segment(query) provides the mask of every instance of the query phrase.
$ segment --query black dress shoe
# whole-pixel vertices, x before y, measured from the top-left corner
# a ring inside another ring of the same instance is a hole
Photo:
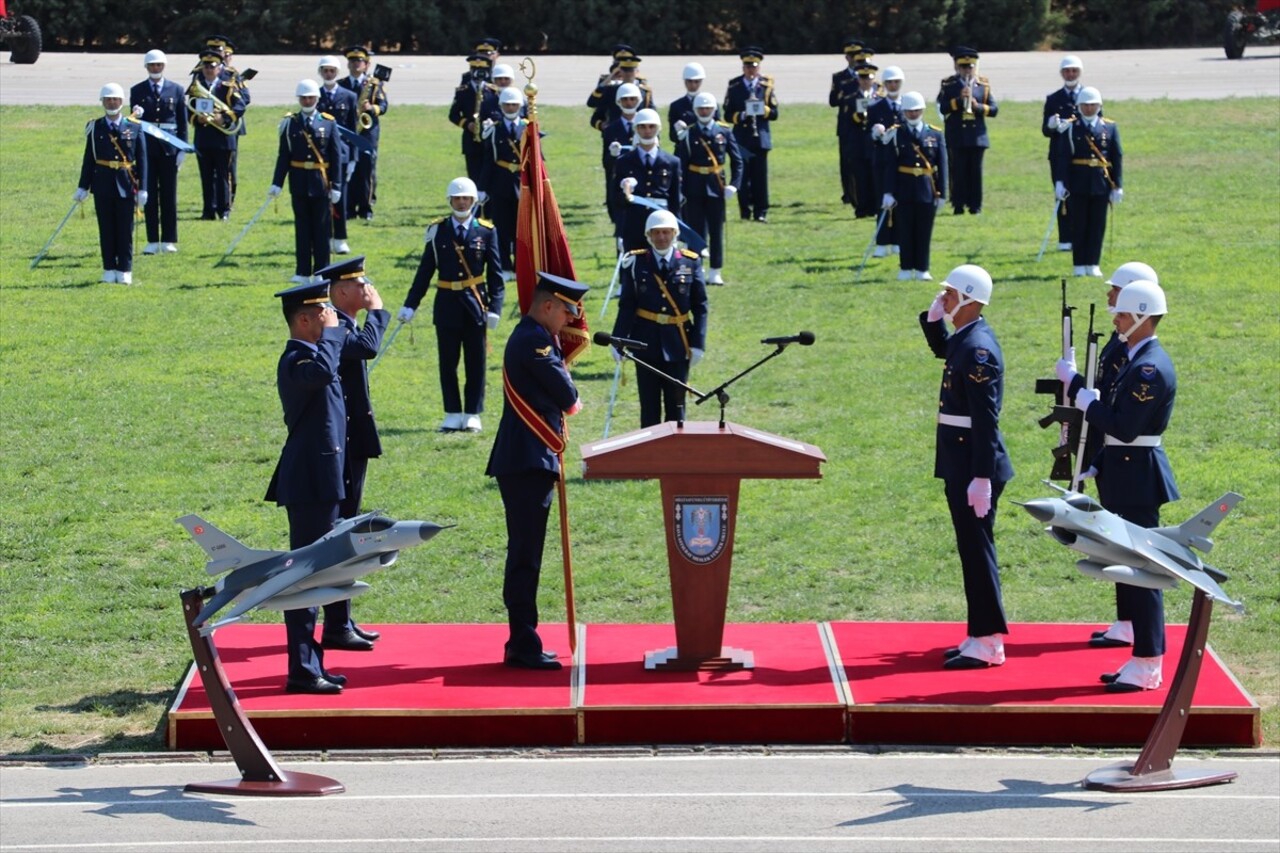
[[[299,679],[289,678],[286,683],[286,693],[297,693],[331,695],[341,693],[343,689],[340,685],[321,676],[316,676],[311,678]]]
[[[323,674],[323,678],[339,686],[345,686],[348,680],[347,676],[339,674],[336,674],[325,671]]]
[[[508,656],[504,658],[504,664],[509,667],[539,670],[559,670],[563,668],[562,663],[542,652],[535,658]]]
[[[951,647],[945,650],[943,654],[944,660],[949,660],[959,655],[961,651],[959,646],[955,647]]]
[[[1118,671],[1113,673],[1104,673],[1100,675],[1100,681],[1105,684],[1110,684],[1115,682],[1119,676]]]
[[[355,631],[349,630],[339,634],[323,634],[321,644],[324,649],[358,651],[371,651],[374,647],[372,642],[359,636]]]
[[[960,670],[983,669],[987,668],[992,665],[987,662],[978,659],[958,654],[944,662],[943,668],[949,670]]]
[[[965,211],[962,207],[960,208],[953,208],[953,215],[963,215]]]
[[[1142,686],[1116,681],[1114,681],[1106,684],[1104,689],[1108,693],[1128,693],[1139,692],[1143,690]]]
[[[972,215],[981,215],[981,208],[973,208],[968,211]]]
[[[381,636],[380,632],[373,630],[367,630],[355,625],[352,630],[356,635],[365,640],[372,641],[378,640]]]
[[[1103,636],[1095,636],[1091,637],[1088,644],[1093,648],[1106,648],[1131,647],[1131,643]]]

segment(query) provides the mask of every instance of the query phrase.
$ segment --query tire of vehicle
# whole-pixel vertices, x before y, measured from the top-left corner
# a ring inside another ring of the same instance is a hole
[[[33,17],[24,15],[17,19],[17,33],[12,39],[11,62],[19,64],[32,64],[36,62],[42,50],[42,34],[38,23]]]
[[[1233,11],[1228,14],[1225,27],[1223,44],[1225,54],[1228,59],[1240,59],[1243,55],[1247,39],[1247,35],[1243,23],[1243,14],[1239,11]]]

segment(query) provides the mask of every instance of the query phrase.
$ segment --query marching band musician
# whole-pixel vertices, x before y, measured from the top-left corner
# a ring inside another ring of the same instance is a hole
[[[74,199],[81,202],[93,193],[104,273],[101,282],[132,284],[132,238],[135,207],[146,205],[148,172],[147,150],[140,127],[122,115],[124,92],[118,84],[110,83],[101,87],[100,96],[105,116],[87,122],[85,129],[86,140],[81,172]]]
[[[467,82],[457,86],[448,116],[450,122],[461,129],[461,151],[464,157],[466,175],[474,181],[479,181],[484,162],[483,134],[485,122],[497,120],[500,116],[497,95],[498,91],[490,81],[493,61],[486,55],[477,53],[468,56],[469,73]]]
[[[770,126],[778,117],[778,105],[772,76],[760,74],[759,68],[764,53],[759,47],[751,46],[739,51],[744,74],[730,80],[724,101],[725,119],[733,125],[735,137],[744,160],[744,176],[737,195],[740,217],[767,223],[767,212],[770,205],[767,156],[772,147]]]
[[[145,221],[147,242],[143,254],[172,253],[177,252],[177,202],[178,170],[184,154],[163,140],[149,137],[145,141],[148,163],[147,202],[145,206]],[[152,123],[183,141],[187,140],[188,117],[183,88],[177,83],[164,77],[167,58],[162,50],[152,49],[143,57],[148,79],[134,85],[130,91],[130,107],[135,118]]]
[[[642,60],[628,44],[614,45],[609,75],[601,75],[596,88],[585,103],[594,110],[590,120],[591,127],[602,132],[605,126],[620,115],[620,105],[616,102],[622,85],[634,84],[641,92],[640,109],[653,108],[654,103],[652,90],[647,81],[637,73]]]
[[[955,74],[943,80],[937,98],[937,107],[944,118],[945,136],[951,170],[951,201],[954,214],[977,214],[981,212],[983,200],[983,156],[990,143],[985,121],[998,115],[998,105],[987,78],[977,75],[978,51],[968,47],[956,47],[951,52],[954,62]]]
[[[828,104],[837,110],[837,131],[842,192],[842,201],[853,206],[856,218],[876,216],[877,207],[873,184],[873,141],[870,136],[869,106],[872,102],[883,95],[883,90],[875,81],[876,66],[869,61],[875,52],[858,38],[845,40],[844,53],[849,67],[832,75],[832,85]]]
[[[235,43],[226,35],[214,34],[206,37],[204,46],[219,49],[224,57],[220,76],[223,80],[237,89],[246,108],[251,104],[251,96],[246,83],[256,72],[248,70],[243,74],[233,66],[231,61],[236,49]],[[230,196],[231,206],[234,206],[238,177],[238,146],[231,156],[229,177],[230,181]],[[247,123],[242,115],[236,137],[247,135]]]
[[[383,82],[367,73],[371,55],[368,49],[358,44],[344,50],[348,62],[349,76],[340,79],[337,84],[357,94],[357,131],[368,139],[372,146],[371,151],[356,151],[356,166],[349,182],[347,213],[349,217],[371,220],[373,216],[373,204],[376,198],[378,144],[380,140],[380,117],[388,112],[389,106]]]
[[[232,165],[238,146],[238,129],[228,132],[243,117],[247,104],[240,88],[222,76],[223,54],[218,48],[206,47],[200,53],[200,68],[187,92],[189,107],[205,97],[204,92],[211,96],[214,102],[209,113],[193,111],[192,121],[195,126],[193,141],[200,167],[203,196],[202,220],[229,219],[232,202]]]

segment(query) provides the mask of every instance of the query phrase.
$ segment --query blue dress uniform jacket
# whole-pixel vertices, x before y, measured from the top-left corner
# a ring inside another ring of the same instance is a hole
[[[601,82],[588,98],[586,104],[593,109],[589,124],[598,131],[603,131],[604,127],[621,116],[621,108],[616,101],[616,93],[622,81],[606,81],[603,77]],[[644,78],[637,76],[633,82],[641,91],[641,99],[637,109],[654,108],[652,87]]]
[[[706,286],[698,254],[687,250],[673,250],[664,284],[671,300],[666,298],[658,281],[660,275],[657,257],[651,248],[632,251],[624,261],[620,273],[619,308],[612,335],[640,341],[648,345],[641,357],[657,356],[666,361],[688,360],[691,348],[705,349],[708,316]],[[643,317],[641,313],[659,316],[662,320]],[[671,322],[676,316],[685,316],[684,322]]]
[[[885,192],[893,194],[898,205],[889,213],[893,220],[894,238],[900,247],[899,260],[900,270],[929,270],[931,241],[936,211],[936,200],[945,198],[947,194],[949,161],[942,133],[936,128],[922,123],[918,139],[907,125],[900,126],[890,141],[882,146],[881,165],[881,181]]]
[[[454,218],[447,215],[429,225],[426,232],[426,243],[418,269],[404,304],[416,310],[424,297],[434,277],[438,279],[432,319],[438,325],[484,325],[486,312],[501,314],[505,293],[500,267],[495,229],[488,221],[473,216],[468,224],[464,241],[459,241]],[[475,284],[453,288],[447,285],[473,280]]]
[[[944,119],[947,146],[952,148],[965,147],[989,148],[990,142],[985,119],[997,116],[999,107],[986,77],[976,76],[969,82],[971,111],[966,113],[965,100],[959,94],[965,86],[965,80],[956,75],[943,79],[937,98],[937,106]]]
[[[264,499],[281,505],[338,502],[345,497],[344,462],[347,440],[347,419],[339,371],[345,332],[339,327],[327,328],[316,344],[296,339],[289,340],[277,364],[277,387],[289,433]]]
[[[467,176],[478,183],[483,163],[483,122],[487,119],[497,122],[502,118],[496,87],[486,81],[457,86],[448,115],[449,121],[461,129],[461,152],[465,157]],[[474,121],[475,129],[468,129],[466,125]]]
[[[275,186],[283,186],[287,174],[290,195],[315,198],[324,197],[327,204],[330,189],[342,190],[342,145],[334,118],[316,110],[309,123],[301,113],[289,114],[279,125],[280,144],[272,182]]]
[[[107,271],[132,272],[132,241],[134,214],[138,189],[146,189],[148,178],[147,148],[139,124],[121,116],[114,131],[105,116],[91,121],[85,127],[86,141],[78,187],[92,192],[99,233],[103,269]]]
[[[145,143],[148,157],[148,202],[145,209],[147,239],[149,243],[164,242],[177,243],[177,183],[179,151],[162,140],[148,136]],[[188,133],[188,118],[183,88],[175,82],[162,79],[156,85],[149,79],[132,86],[130,92],[129,105],[131,111],[138,106],[143,108],[142,120],[156,124],[160,128],[186,141]]]
[[[357,121],[360,114],[359,101],[365,85],[371,80],[373,84],[370,101],[375,107],[375,110],[368,111],[372,118],[372,125],[368,131],[358,130],[362,134],[368,136],[376,149],[380,138],[380,118],[389,111],[389,102],[386,95],[383,82],[367,74],[358,80],[349,76],[338,78],[337,85],[355,94],[357,99]]]
[[[745,151],[755,152],[766,151],[772,149],[771,132],[771,122],[777,120],[779,112],[773,77],[766,75],[758,75],[753,86],[749,86],[740,75],[730,80],[723,103],[725,118],[732,125],[740,147]],[[753,99],[763,101],[764,114],[760,117],[745,115],[747,101]]]
[[[685,138],[676,144],[676,153],[683,168],[683,194],[686,201],[694,197],[703,198],[708,197],[723,198],[725,185],[738,187],[742,176],[742,158],[730,124],[717,121],[707,127],[695,122],[689,124]]]
[[[234,151],[238,145],[238,136],[225,134],[202,121],[201,117],[191,117],[194,128],[193,145],[198,150],[221,151]],[[210,90],[213,95],[227,105],[237,117],[243,118],[248,103],[243,90],[232,82],[220,77],[210,86],[201,74],[194,79]]]
[[[682,121],[690,127],[694,125],[698,118],[693,106],[694,95],[687,94],[675,100],[669,104],[667,115],[667,124],[669,140],[673,143],[679,143],[679,138],[675,125],[677,121]],[[720,118],[720,111],[718,105],[711,117],[717,122]]]
[[[653,165],[647,165],[639,146],[619,156],[614,164],[613,183],[621,194],[621,182],[629,176],[637,181],[631,195],[657,200],[666,209],[678,216],[683,203],[681,162],[677,157],[658,148],[653,149]],[[648,245],[644,235],[645,222],[652,211],[646,207],[627,202],[624,195],[622,199],[623,230],[622,235],[625,249],[629,251]]]
[[[339,374],[347,416],[347,452],[349,457],[374,458],[381,456],[382,450],[371,401],[366,361],[376,358],[391,315],[385,309],[367,310],[364,325],[359,327],[355,319],[339,311],[340,327],[344,335],[339,364]]]
[[[1062,181],[1072,196],[1109,196],[1111,189],[1123,187],[1122,177],[1123,153],[1118,126],[1112,120],[1099,117],[1091,129],[1081,118],[1075,121],[1068,132],[1060,135],[1053,159],[1055,181]],[[1106,168],[1098,158],[1099,153],[1107,162]]]
[[[155,124],[186,142],[188,129],[188,117],[183,88],[172,80],[162,80],[159,95],[155,93],[152,83],[149,79],[131,87],[129,102],[130,109],[141,105],[144,111],[141,119]],[[153,158],[159,156],[176,157],[177,150],[161,140],[148,138],[149,153]]]
[[[353,132],[357,131],[357,95],[353,92],[337,84],[331,89],[321,84],[319,98],[317,102],[317,110],[329,115],[340,125]]]
[[[1081,88],[1077,86],[1074,90],[1069,90],[1065,87],[1060,88],[1051,93],[1046,97],[1043,110],[1042,125],[1042,135],[1049,140],[1047,158],[1052,161],[1054,154],[1056,139],[1059,135],[1057,131],[1049,127],[1048,122],[1051,116],[1057,115],[1061,120],[1079,119],[1079,114],[1076,99]]]

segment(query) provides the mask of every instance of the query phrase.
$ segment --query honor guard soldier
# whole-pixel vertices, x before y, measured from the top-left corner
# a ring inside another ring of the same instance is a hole
[[[433,322],[436,330],[439,370],[445,416],[440,432],[480,432],[484,404],[487,331],[497,330],[505,295],[497,237],[493,223],[473,216],[478,197],[476,185],[470,178],[458,177],[449,183],[446,194],[452,213],[430,224],[426,231],[426,243],[417,272],[397,318],[402,322],[411,322],[434,277],[436,292],[433,308]],[[465,384],[460,394],[457,373],[460,356],[465,363]]]
[[[873,162],[874,144],[869,132],[873,124],[869,117],[869,106],[884,93],[874,79],[879,68],[869,61],[875,52],[858,39],[847,39],[844,46],[847,68],[832,75],[832,86],[829,95],[829,105],[837,110],[837,131],[842,192],[842,202],[854,206],[856,218],[875,217],[878,207],[875,191]]]
[[[689,227],[701,234],[708,241],[710,269],[705,282],[711,285],[724,285],[722,274],[724,262],[724,232],[727,201],[737,193],[742,176],[742,159],[730,125],[716,120],[717,107],[714,94],[700,91],[695,97],[695,120],[682,131],[676,150],[683,168],[684,218]]]
[[[124,91],[118,84],[110,83],[101,87],[100,96],[105,116],[87,122],[85,129],[86,140],[80,176],[74,199],[81,202],[93,193],[104,273],[101,280],[105,283],[132,284],[132,238],[136,207],[145,207],[147,201],[148,159],[140,125],[122,115]]]
[[[944,119],[945,135],[951,171],[951,202],[954,214],[961,214],[967,209],[970,214],[980,214],[983,201],[983,156],[990,143],[985,121],[998,115],[998,105],[987,78],[977,75],[978,51],[968,47],[956,47],[951,52],[956,73],[943,80],[937,99],[937,106]]]
[[[1078,57],[1069,54],[1060,61],[1060,74],[1064,85],[1048,95],[1045,100],[1042,125],[1042,133],[1049,141],[1048,154],[1051,182],[1053,182],[1053,160],[1057,135],[1069,129],[1070,122],[1079,118],[1077,103],[1081,88],[1082,63]],[[1070,229],[1065,205],[1059,203],[1057,207],[1058,236],[1058,251],[1071,251]]]
[[[778,105],[772,76],[760,74],[759,67],[764,54],[760,48],[752,46],[740,51],[744,74],[730,80],[724,102],[725,119],[733,126],[735,137],[744,160],[744,176],[737,195],[740,217],[766,223],[770,203],[768,177],[768,154],[772,147],[770,125],[778,119]]]
[[[238,145],[238,136],[247,104],[240,88],[222,77],[222,52],[216,48],[206,48],[200,52],[200,69],[187,90],[187,102],[194,128],[193,141],[200,169],[203,194],[202,220],[229,219],[232,200],[232,168]]]
[[[520,188],[521,158],[528,122],[520,116],[525,106],[525,96],[515,87],[506,87],[499,95],[501,119],[485,130],[484,163],[478,185],[481,197],[496,226],[504,281],[515,280],[514,249]]]
[[[1110,387],[1085,388],[1072,360],[1060,361],[1056,370],[1090,426],[1105,434],[1102,450],[1095,456],[1088,474],[1096,475],[1101,506],[1132,523],[1147,528],[1158,527],[1161,506],[1180,497],[1161,438],[1169,426],[1177,391],[1176,375],[1172,361],[1156,337],[1156,329],[1168,306],[1161,286],[1151,281],[1132,281],[1120,290],[1111,309],[1113,323],[1127,359]],[[1117,583],[1117,608],[1131,620],[1132,657],[1116,672],[1101,675],[1108,692],[1131,692],[1161,687],[1162,661],[1165,650],[1163,591]]]
[[[358,148],[340,133],[343,127],[353,135],[358,132],[356,94],[338,84],[341,65],[337,56],[325,56],[320,59],[318,66],[320,78],[320,93],[317,110],[332,117],[339,127],[339,145],[342,155],[341,175],[344,186],[349,184],[358,161]],[[331,242],[332,254],[346,254],[350,252],[348,240],[347,219],[348,194],[344,193],[343,197],[333,208],[333,236]]]
[[[605,176],[605,202],[610,218],[614,225],[614,235],[618,240],[621,251],[622,231],[627,202],[613,178],[615,164],[622,152],[634,146],[635,121],[642,95],[639,88],[633,84],[622,84],[616,93],[616,102],[619,108],[619,116],[607,123],[602,132],[602,165]]]
[[[652,208],[630,202],[631,198],[636,196],[650,199],[674,214],[682,208],[682,168],[679,158],[660,150],[661,122],[656,111],[651,109],[642,109],[636,113],[635,130],[635,148],[619,156],[614,165],[614,181],[625,197],[622,234],[624,250],[631,251],[646,246],[646,220]]]
[[[341,153],[336,122],[331,116],[318,112],[319,86],[314,80],[301,80],[295,89],[301,109],[287,116],[279,125],[280,144],[273,179],[267,194],[272,198],[279,197],[287,174],[295,222],[295,282],[309,281],[311,274],[329,265],[332,234],[332,210],[342,199]]]
[[[147,242],[143,254],[177,253],[177,198],[178,172],[184,153],[161,139],[147,137],[145,141],[147,152],[148,177],[145,216]],[[188,117],[183,87],[163,76],[168,59],[163,51],[154,48],[143,57],[148,79],[133,86],[130,91],[130,107],[135,118],[154,124],[160,129],[185,142],[187,138]]]
[[[925,103],[920,92],[907,92],[902,99],[903,124],[895,129],[886,130],[882,137],[885,147],[881,168],[881,179],[885,189],[881,204],[895,220],[894,228],[900,247],[898,280],[933,280],[929,270],[931,240],[937,211],[945,204],[948,168],[947,152],[941,130],[926,124],[922,119]]]
[[[501,40],[491,36],[484,36],[475,43],[472,53],[482,55],[488,59],[491,67],[495,67],[500,57],[500,53],[504,46]],[[462,74],[459,85],[468,85],[471,81],[471,71],[470,66],[467,71]]]
[[[669,138],[674,143],[679,142],[679,135],[685,127],[694,124],[697,120],[694,107],[694,100],[701,91],[706,75],[705,69],[700,63],[692,62],[685,65],[681,75],[686,93],[669,104],[667,122],[669,129]],[[713,118],[719,120],[720,116],[717,108]]]
[[[613,50],[613,61],[610,68],[610,74],[601,76],[596,88],[587,100],[587,106],[592,108],[591,126],[600,131],[611,121],[620,115],[620,105],[616,102],[620,86],[630,83],[636,86],[641,92],[640,108],[654,108],[652,91],[647,81],[637,74],[641,59],[628,44],[616,44]]]
[[[508,337],[503,359],[504,408],[485,474],[496,478],[503,503],[508,537],[502,598],[508,613],[509,636],[504,648],[504,664],[510,667],[543,670],[561,670],[555,652],[545,650],[538,634],[537,595],[549,513],[567,439],[566,418],[582,409],[578,393],[562,357],[559,332],[575,318],[582,316],[586,286],[541,272],[529,308]]]
[[[1101,117],[1102,97],[1095,87],[1083,87],[1078,100],[1080,119],[1059,124],[1066,127],[1057,141],[1054,162],[1055,195],[1067,210],[1073,257],[1073,275],[1101,277],[1100,260],[1109,207],[1123,201],[1122,168],[1123,154],[1118,126],[1112,120]]]
[[[288,434],[264,499],[287,508],[291,550],[311,544],[330,531],[340,516],[340,505],[346,496],[344,481],[347,438],[347,416],[340,376],[340,359],[346,335],[329,300],[329,281],[309,282],[275,294],[281,301],[291,336],[277,365],[277,386]],[[315,638],[317,607],[284,611],[288,665],[286,690],[291,693],[339,694],[347,677],[329,673],[324,667],[322,646]]]
[[[498,91],[490,81],[492,62],[486,55],[474,54],[466,58],[470,69],[468,82],[459,86],[455,91],[448,119],[461,129],[461,150],[464,157],[467,176],[477,182],[483,167],[483,132],[485,123],[499,119]]]
[[[654,211],[647,219],[646,234],[650,247],[633,251],[624,258],[621,269],[618,313],[612,335],[639,341],[648,345],[635,356],[681,382],[687,382],[690,368],[696,365],[704,356],[707,327],[707,298],[700,257],[697,253],[678,249],[675,244],[678,228],[676,217],[668,211]],[[640,367],[635,378],[639,395],[641,428],[663,421],[684,421],[685,390]],[[622,355],[611,349],[615,359],[620,360]]]
[[[205,37],[205,46],[219,50],[222,54],[223,60],[220,76],[229,86],[235,87],[246,109],[251,103],[251,95],[247,83],[257,72],[247,68],[243,74],[231,64],[237,46],[228,36],[216,34]],[[234,205],[238,183],[238,147],[231,155],[230,168],[230,202]],[[236,137],[244,137],[247,133],[247,124],[242,114]]]
[[[503,89],[507,88],[514,87],[514,70],[510,65],[504,64],[499,64],[493,66],[492,73],[492,81],[496,91],[500,94]],[[527,118],[527,105],[521,107],[519,114],[521,118]]]
[[[330,282],[329,298],[337,313],[343,339],[338,370],[347,416],[347,435],[344,480],[345,497],[339,503],[340,518],[353,518],[361,513],[361,502],[369,459],[381,456],[381,446],[371,402],[366,362],[377,357],[390,317],[377,290],[365,276],[364,256],[357,256],[317,271],[317,277]],[[372,650],[372,642],[380,638],[380,632],[361,628],[351,617],[351,599],[345,599],[324,606],[323,648],[356,651]],[[366,311],[363,327],[357,324],[356,317],[361,310]]]
[[[873,166],[873,191],[876,198],[882,198],[887,189],[882,179],[883,159],[886,155],[885,145],[893,139],[885,139],[886,132],[904,124],[902,116],[902,102],[904,75],[899,66],[886,66],[881,73],[882,96],[873,101],[868,108],[868,120],[871,125],[871,138],[874,143],[872,160]],[[887,214],[882,220],[878,220],[879,228],[875,237],[874,257],[880,258],[899,253],[897,229]]]
[[[982,267],[966,264],[951,271],[927,312],[918,317],[927,343],[936,357],[945,361],[937,414],[935,477],[943,480],[962,569],[967,611],[967,635],[961,644],[944,652],[944,669],[979,669],[1003,664],[1005,657],[1003,635],[1009,632],[1003,608],[994,534],[997,503],[1005,485],[1015,475],[999,427],[1006,366],[994,331],[980,314],[991,299],[992,279]],[[943,319],[953,324],[954,332],[948,335]]]
[[[339,85],[357,94],[357,132],[371,143],[370,151],[352,151],[356,158],[356,166],[348,183],[349,189],[347,211],[349,218],[373,219],[373,205],[376,200],[377,162],[381,117],[389,111],[389,104],[385,91],[384,80],[367,73],[371,55],[366,47],[356,45],[347,48],[344,53],[348,61],[349,76],[339,79]]]

